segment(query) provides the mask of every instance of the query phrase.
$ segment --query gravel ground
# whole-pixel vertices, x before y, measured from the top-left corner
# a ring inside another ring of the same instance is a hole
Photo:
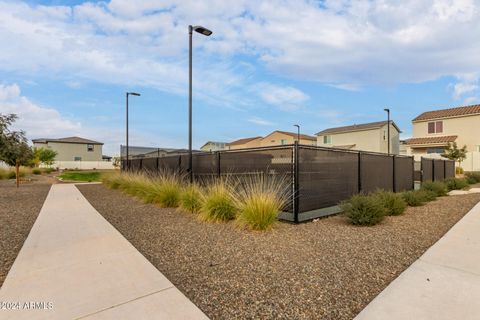
[[[232,223],[205,223],[186,213],[144,204],[118,191],[108,189],[101,185],[84,185],[78,187],[96,209],[111,223],[171,281],[212,319],[351,319],[357,314],[384,288],[423,253],[480,200],[480,194],[473,194],[441,198],[422,207],[408,208],[403,216],[387,217],[383,223],[373,227],[357,227],[348,224],[343,216],[336,216],[298,225],[279,223],[271,232],[261,233],[240,230]]]
[[[35,178],[35,181],[23,182],[17,190],[14,180],[0,180],[0,279],[0,286],[1,286],[30,231],[38,215],[50,188],[51,184],[48,178]]]

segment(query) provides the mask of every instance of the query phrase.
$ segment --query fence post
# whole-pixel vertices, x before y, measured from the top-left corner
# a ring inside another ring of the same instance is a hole
[[[159,157],[157,157],[156,160],[156,169],[158,175],[159,169]]]
[[[221,175],[220,156],[221,158],[220,153],[218,150],[216,153],[217,172],[217,176],[220,177]]]
[[[142,171],[143,167],[143,158],[140,159],[139,167],[139,171]]]
[[[444,171],[443,173],[444,181],[447,177],[446,176],[446,166],[447,162],[446,160],[442,160],[443,162]]]
[[[362,186],[361,163],[361,152],[358,152],[358,159],[357,164],[358,168],[357,172],[358,171],[358,192],[359,194],[362,190]]]
[[[294,222],[297,223],[299,222],[299,200],[300,196],[299,191],[299,155],[298,157],[299,153],[298,141],[295,141],[294,144],[294,160],[293,158],[294,164],[293,168],[294,192],[294,196],[293,201],[294,199],[293,208],[294,218]]]
[[[412,190],[416,189],[415,188],[415,161],[414,157],[410,158],[412,159]],[[421,175],[422,175],[421,167],[420,170],[420,183],[422,179]]]
[[[432,181],[436,181],[435,176],[435,163],[434,159],[431,159],[432,167]]]
[[[396,175],[395,168],[396,170],[395,161],[395,155],[392,156],[393,161],[392,172],[393,170],[392,181],[392,186],[393,184],[392,191],[395,192],[396,192]]]

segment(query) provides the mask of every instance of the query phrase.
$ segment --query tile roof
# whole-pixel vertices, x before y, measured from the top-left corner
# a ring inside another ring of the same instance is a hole
[[[433,119],[453,117],[460,116],[476,114],[480,114],[480,105],[471,105],[469,106],[465,106],[453,108],[425,112],[416,117],[411,121],[421,121]]]
[[[44,138],[36,139],[32,139],[32,142],[46,143],[51,142],[72,143],[85,144],[98,144],[103,145],[103,143],[83,138],[74,136],[75,137],[70,137],[55,139]]]
[[[270,135],[276,132],[291,136],[292,137],[297,138],[298,134],[297,133],[282,131],[277,130],[268,135]],[[316,137],[303,134],[300,134],[300,139],[307,140],[316,141],[317,139]]]
[[[414,138],[408,139],[407,138],[406,143],[410,145],[431,144],[439,144],[444,143],[444,144],[452,142],[454,142],[457,138],[456,134],[451,136],[442,136],[428,137]]]
[[[232,142],[225,144],[228,146],[234,145],[238,145],[245,144],[246,143],[263,137],[259,136],[258,136],[256,137],[244,138],[236,140]]]
[[[361,124],[357,124],[346,126],[331,128],[326,129],[317,133],[316,135],[322,135],[331,134],[342,133],[359,131],[375,129],[380,128],[387,124],[387,121],[377,121],[379,122],[374,122]],[[392,125],[400,132],[401,132],[397,125],[391,120]]]

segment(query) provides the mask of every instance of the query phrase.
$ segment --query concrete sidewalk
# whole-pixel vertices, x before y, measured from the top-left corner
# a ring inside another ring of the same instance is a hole
[[[10,307],[20,307],[21,310],[0,310],[0,319],[209,319],[177,289],[114,228],[93,208],[73,184],[54,184],[51,189],[35,223],[0,291],[0,302],[10,303]]]
[[[391,320],[402,319],[431,319],[440,320],[463,319],[480,319],[480,202],[422,256],[407,269],[371,302],[355,319],[362,320],[387,319]]]

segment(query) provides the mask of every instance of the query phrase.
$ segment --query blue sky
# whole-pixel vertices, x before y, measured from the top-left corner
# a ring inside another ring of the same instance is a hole
[[[402,130],[404,139],[411,134],[411,119],[423,111],[478,103],[480,67],[480,6],[478,1],[460,0],[412,1],[259,1],[243,0],[228,2],[216,0],[190,1],[147,0],[139,2],[124,0],[100,1],[0,1],[0,40],[3,45],[0,51],[0,113],[19,113],[18,127],[25,130],[29,138],[78,135],[105,142],[105,154],[117,154],[120,143],[124,143],[125,91],[139,91],[143,96],[131,98],[130,127],[131,144],[148,146],[187,147],[188,24],[201,24],[213,30],[212,37],[194,34],[194,147],[198,148],[208,140],[229,141],[244,137],[264,135],[274,130],[296,131],[292,124],[300,124],[303,133],[312,134],[329,127],[382,120],[386,117],[383,108],[388,107],[392,110],[392,117]]]

